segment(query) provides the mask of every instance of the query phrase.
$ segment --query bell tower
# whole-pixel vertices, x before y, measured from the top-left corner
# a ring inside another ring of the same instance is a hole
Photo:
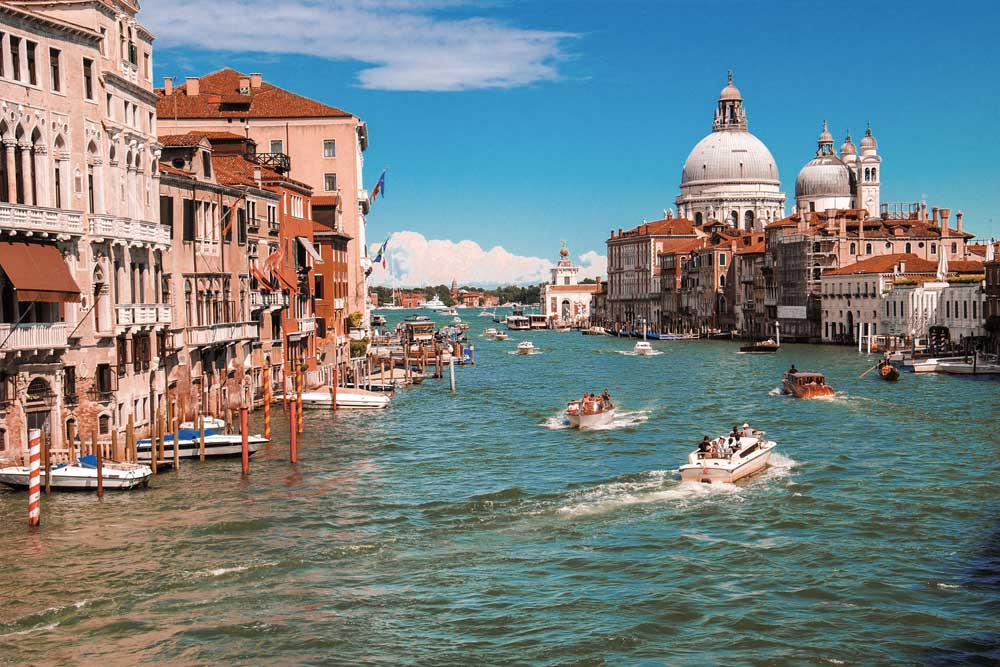
[[[878,145],[869,125],[864,136],[860,143],[861,153],[856,163],[858,190],[857,207],[867,209],[868,215],[874,217],[880,215],[880,194],[881,158],[878,154]]]

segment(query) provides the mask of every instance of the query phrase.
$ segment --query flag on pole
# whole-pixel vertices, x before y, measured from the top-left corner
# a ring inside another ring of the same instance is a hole
[[[378,251],[374,260],[376,264],[377,263],[381,262],[383,266],[383,269],[387,268],[387,259],[386,250],[388,242],[390,237],[387,237],[383,244],[380,247]]]
[[[379,195],[385,196],[385,180],[386,170],[384,169],[378,181],[372,191],[371,196],[371,201],[374,202]]]

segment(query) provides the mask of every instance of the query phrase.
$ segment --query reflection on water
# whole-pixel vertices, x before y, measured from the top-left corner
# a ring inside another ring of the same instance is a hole
[[[663,354],[643,360],[627,356],[635,341],[533,331],[529,336],[546,354],[527,361],[505,354],[529,333],[513,333],[509,342],[476,341],[477,367],[457,369],[459,393],[450,395],[446,380],[399,392],[388,412],[309,411],[296,467],[287,463],[287,445],[282,438],[253,458],[250,479],[240,479],[238,461],[187,462],[177,474],[159,475],[148,491],[105,496],[55,495],[44,500],[42,531],[26,530],[26,494],[0,491],[0,517],[6,537],[0,550],[0,664],[468,665],[481,664],[983,664],[995,649],[996,559],[997,462],[982,449],[993,442],[1000,384],[904,374],[896,386],[857,376],[871,364],[853,350],[789,345],[772,357],[739,355],[736,344],[721,342],[652,343]],[[733,486],[681,484],[675,471],[698,441],[748,420],[780,444],[768,472]],[[594,432],[567,428],[561,414],[567,400],[607,386],[621,408],[615,423]],[[825,372],[838,397],[824,402],[769,397],[788,364]],[[274,433],[288,432],[281,409],[274,411]],[[467,317],[476,331],[492,323]]]

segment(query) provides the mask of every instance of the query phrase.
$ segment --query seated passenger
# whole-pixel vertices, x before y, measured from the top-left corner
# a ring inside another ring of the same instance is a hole
[[[698,446],[698,458],[705,458],[709,451],[711,447],[711,443],[707,434],[703,439]]]

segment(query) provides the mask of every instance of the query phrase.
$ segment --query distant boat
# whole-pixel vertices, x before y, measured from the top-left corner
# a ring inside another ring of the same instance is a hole
[[[387,395],[358,388],[338,387],[336,393],[337,407],[349,409],[381,409],[389,407],[391,399]],[[332,404],[332,397],[331,392],[327,387],[326,389],[303,392],[302,396],[303,406],[314,407],[323,407],[330,408]],[[279,395],[278,400],[282,400]]]
[[[773,339],[769,339],[745,345],[740,347],[740,352],[748,354],[771,354],[777,352],[780,347]]]
[[[808,399],[826,397],[835,395],[834,390],[825,382],[825,376],[819,373],[804,371],[790,371],[785,373],[783,380],[783,389],[784,393],[800,398]]]
[[[242,434],[227,434],[219,433],[212,429],[205,429],[205,457],[232,457],[242,455]],[[200,456],[200,431],[192,429],[180,428],[178,442],[178,458],[195,458]],[[147,461],[151,459],[151,441],[148,437],[137,441],[136,446],[137,458],[141,461]],[[270,441],[261,435],[249,434],[248,439],[249,454],[252,455]],[[173,434],[169,433],[164,435],[164,441],[163,446],[164,458],[172,459],[173,453]]]
[[[584,335],[607,335],[607,333],[603,327],[597,326],[593,326],[583,330],[582,333]]]
[[[654,350],[652,346],[649,342],[643,341],[638,341],[634,347],[634,354],[641,356],[648,356],[653,354]]]
[[[900,376],[899,371],[890,363],[886,361],[879,364],[878,374],[881,379],[891,382],[897,382]]]
[[[497,331],[494,336],[495,340],[500,341],[505,341],[509,339],[509,334],[503,332]]]
[[[569,402],[565,411],[565,415],[571,426],[575,428],[584,429],[607,425],[613,421],[617,410],[610,399],[605,399],[601,396],[595,396],[591,398],[582,399]]]
[[[459,317],[456,309],[451,307],[447,307],[440,310],[440,314],[446,316],[450,316]]]
[[[491,337],[491,338],[496,336],[498,332],[496,328],[494,328],[490,327],[485,330],[483,335],[486,337]]]
[[[529,355],[534,353],[536,349],[531,341],[523,341],[517,345],[517,353],[521,355]]]
[[[483,317],[492,317],[493,315],[494,314],[489,311],[484,309],[478,315],[478,316]]]
[[[421,308],[439,311],[448,309],[448,306],[435,295],[432,299],[421,302],[418,307]]]

